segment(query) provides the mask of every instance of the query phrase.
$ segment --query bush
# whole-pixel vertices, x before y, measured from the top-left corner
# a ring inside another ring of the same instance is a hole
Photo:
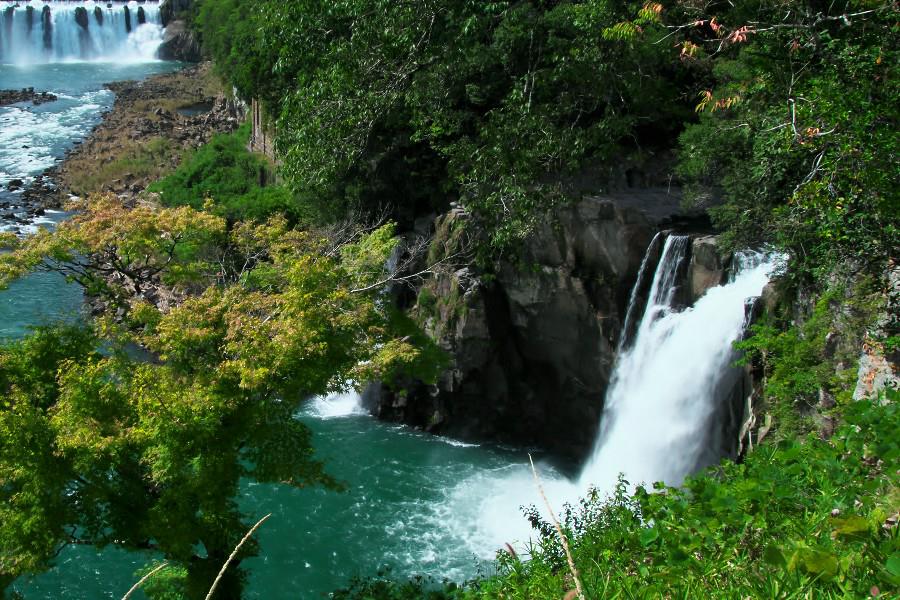
[[[214,136],[208,143],[187,156],[180,167],[170,175],[151,185],[148,189],[161,195],[161,202],[168,207],[189,206],[196,209],[209,207],[208,201],[212,202],[211,210],[233,222],[247,219],[261,221],[276,213],[284,214],[292,223],[312,219],[310,214],[286,187],[273,184],[275,177],[272,166],[264,157],[250,152],[247,148],[250,126],[246,123],[233,133]]]

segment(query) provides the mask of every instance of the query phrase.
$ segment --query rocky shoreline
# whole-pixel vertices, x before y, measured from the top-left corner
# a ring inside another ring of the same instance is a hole
[[[111,83],[104,86],[116,94],[115,103],[85,140],[76,143],[57,164],[37,176],[18,198],[0,205],[0,214],[19,224],[26,224],[49,209],[61,208],[71,197],[111,191],[126,202],[143,191],[152,181],[176,168],[185,152],[207,143],[213,135],[235,130],[245,115],[241,104],[225,97],[211,73],[211,64],[205,63],[170,73],[153,76],[141,81],[124,81]],[[153,140],[168,150],[165,156],[159,156],[151,171],[135,173],[127,168],[130,157]],[[111,178],[92,185],[89,176],[109,172]],[[9,192],[25,188],[25,181],[16,179],[8,183]],[[34,93],[35,98],[43,93]]]

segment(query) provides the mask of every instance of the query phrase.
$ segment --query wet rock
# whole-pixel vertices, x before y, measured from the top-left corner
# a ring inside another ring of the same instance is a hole
[[[705,294],[707,290],[720,284],[724,281],[726,271],[727,257],[720,252],[716,236],[703,236],[692,239],[691,258],[689,269],[691,302],[695,301]]]
[[[615,358],[616,342],[624,320],[629,294],[645,251],[656,229],[638,210],[623,209],[603,198],[590,198],[559,211],[527,241],[519,264],[502,264],[493,278],[483,278],[472,265],[443,266],[420,293],[414,315],[432,340],[450,356],[451,363],[433,387],[413,380],[399,383],[405,391],[403,405],[396,403],[398,395],[387,388],[369,394],[369,407],[382,418],[399,421],[463,439],[485,440],[542,448],[572,464],[591,449]],[[437,219],[433,255],[452,256],[464,238],[469,215],[457,206]]]
[[[13,179],[8,182],[7,187],[8,191],[13,191],[21,189],[25,182],[21,179]]]
[[[85,7],[77,7],[75,10],[74,15],[76,23],[83,29],[86,30],[89,25],[89,20],[87,10]]]
[[[53,35],[53,23],[51,11],[49,5],[45,4],[42,10],[41,20],[42,22],[42,36],[43,46],[46,51],[52,49]]]
[[[45,103],[57,100],[57,96],[47,92],[37,92],[31,87],[18,90],[0,90],[0,106],[5,106],[11,104],[23,102],[30,102],[35,105],[39,105]]]

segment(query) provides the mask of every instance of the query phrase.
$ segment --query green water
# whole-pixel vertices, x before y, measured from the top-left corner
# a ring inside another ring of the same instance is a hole
[[[516,451],[465,445],[376,421],[359,410],[353,395],[327,400],[314,398],[298,416],[314,430],[314,445],[333,475],[347,483],[347,493],[244,483],[239,500],[251,523],[270,511],[274,515],[259,532],[260,556],[243,562],[249,573],[248,598],[287,599],[319,597],[347,583],[354,575],[370,575],[386,565],[399,575],[427,574],[461,580],[478,573],[503,543],[528,536],[528,526],[516,507],[534,500],[515,491],[506,497],[491,487],[512,473],[527,475],[525,454]],[[20,68],[0,65],[0,88],[33,87],[58,93],[61,100],[37,107],[23,105],[0,108],[0,200],[15,205],[16,195],[5,190],[11,178],[30,179],[61,158],[66,149],[87,135],[113,101],[113,94],[101,88],[104,81],[138,78],[175,67],[164,63],[121,66],[91,63],[72,63]],[[50,571],[17,581],[14,587],[28,599],[73,599],[120,598],[136,580],[135,571],[157,555],[80,546],[64,548]],[[81,291],[53,274],[35,274],[0,292],[0,338],[24,336],[29,326],[58,319],[80,318],[82,303]],[[0,219],[0,228],[26,233],[41,225],[51,226],[66,215],[53,212],[33,223],[23,224]]]

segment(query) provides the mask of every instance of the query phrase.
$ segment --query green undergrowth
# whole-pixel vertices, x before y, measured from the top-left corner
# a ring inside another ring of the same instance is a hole
[[[161,202],[166,206],[189,206],[196,209],[207,208],[233,222],[244,220],[261,221],[276,213],[284,214],[291,223],[309,221],[311,215],[286,187],[275,183],[276,178],[273,167],[265,157],[251,152],[247,148],[250,130],[249,124],[245,124],[233,133],[216,135],[208,143],[185,157],[180,167],[172,173],[149,187],[149,191],[159,193]]]
[[[897,598],[900,591],[900,547],[896,517],[900,502],[897,465],[900,461],[900,410],[897,391],[881,402],[859,401],[843,406],[843,424],[828,441],[813,435],[759,446],[740,464],[728,462],[686,481],[682,488],[637,489],[633,494],[624,480],[609,498],[593,493],[563,511],[563,522],[587,598]],[[561,599],[575,587],[554,527],[531,510],[526,511],[536,529],[536,539],[530,550],[530,561],[503,551],[498,554],[495,575],[480,578],[461,586],[417,580],[399,583],[380,577],[358,582],[334,595],[340,599],[452,598],[457,599]]]

